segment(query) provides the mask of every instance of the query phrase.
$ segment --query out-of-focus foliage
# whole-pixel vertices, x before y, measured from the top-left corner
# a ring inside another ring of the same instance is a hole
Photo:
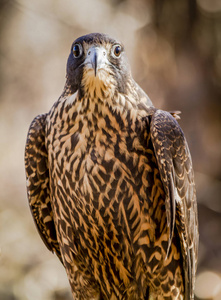
[[[57,259],[46,249],[36,231],[27,203],[23,157],[26,134],[30,123],[37,114],[47,112],[61,93],[65,80],[65,66],[72,41],[79,36],[91,32],[104,32],[118,38],[124,42],[132,68],[133,76],[149,95],[156,107],[169,110],[182,110],[181,125],[187,138],[192,155],[195,172],[199,207],[200,237],[199,264],[196,285],[196,299],[221,299],[221,130],[221,0],[172,0],[168,1],[158,0],[153,1],[143,0],[83,0],[79,1],[69,0],[1,0],[0,7],[0,162],[0,300],[31,300],[72,299],[65,272]]]

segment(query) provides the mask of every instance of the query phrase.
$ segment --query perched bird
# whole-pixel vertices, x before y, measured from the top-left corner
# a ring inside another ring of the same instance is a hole
[[[176,120],[177,114],[156,109],[146,94],[133,79],[125,54],[124,45],[104,34],[94,33],[79,38],[73,42],[67,64],[67,74],[65,87],[63,93],[48,113],[37,116],[31,124],[28,134],[25,152],[25,161],[28,197],[31,211],[39,232],[48,249],[56,253],[66,270],[70,283],[74,299],[129,299],[133,300],[140,299],[193,299],[198,245],[198,231],[197,208],[192,163],[187,143],[183,133]]]

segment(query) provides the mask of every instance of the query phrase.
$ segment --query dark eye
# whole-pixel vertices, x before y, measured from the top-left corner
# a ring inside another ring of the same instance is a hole
[[[119,57],[122,51],[122,47],[119,45],[115,45],[113,48],[113,53],[115,57]]]
[[[73,53],[75,58],[77,58],[81,56],[83,51],[82,46],[79,44],[75,44],[73,47]]]

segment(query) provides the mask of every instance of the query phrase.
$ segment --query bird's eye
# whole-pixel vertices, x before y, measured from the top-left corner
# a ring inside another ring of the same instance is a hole
[[[113,53],[114,57],[119,57],[120,56],[122,51],[122,47],[119,45],[114,45],[113,49]]]
[[[82,54],[83,50],[81,45],[79,44],[75,44],[73,47],[73,53],[75,58],[79,58]]]

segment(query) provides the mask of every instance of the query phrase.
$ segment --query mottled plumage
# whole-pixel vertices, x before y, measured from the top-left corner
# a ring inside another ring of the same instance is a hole
[[[67,65],[67,78],[65,87],[61,96],[48,113],[36,117],[31,124],[28,134],[25,155],[28,197],[32,213],[39,232],[48,249],[55,252],[65,267],[70,283],[74,299],[186,299],[193,299],[193,292],[197,259],[198,237],[197,209],[192,165],[188,146],[182,131],[176,120],[177,114],[156,109],[148,97],[132,78],[122,44],[104,34],[91,34],[79,38],[73,43]]]

